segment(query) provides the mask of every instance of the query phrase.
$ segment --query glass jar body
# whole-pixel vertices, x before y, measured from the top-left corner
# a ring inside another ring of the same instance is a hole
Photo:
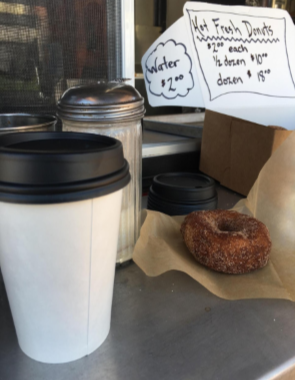
[[[122,263],[131,259],[135,243],[139,236],[141,224],[141,208],[142,186],[142,133],[141,120],[121,122],[121,123],[78,122],[66,120],[62,120],[63,125],[62,128],[64,132],[77,132],[98,134],[113,137],[121,141],[123,145],[124,155],[129,164],[131,177],[131,181],[123,190],[122,209],[121,213],[117,257],[117,263]]]

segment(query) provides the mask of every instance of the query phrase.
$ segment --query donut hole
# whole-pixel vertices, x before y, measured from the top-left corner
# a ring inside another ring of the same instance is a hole
[[[219,222],[217,226],[219,230],[219,231],[224,232],[240,232],[242,229],[235,223],[230,223],[232,222],[225,220],[223,220]]]

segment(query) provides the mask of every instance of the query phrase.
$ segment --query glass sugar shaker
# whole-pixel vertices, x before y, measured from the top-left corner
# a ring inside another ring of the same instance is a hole
[[[58,116],[62,121],[62,131],[92,133],[110,136],[116,138],[122,142],[125,156],[130,166],[131,181],[128,186],[124,188],[122,206],[118,246],[117,263],[122,263],[132,258],[133,249],[140,232],[141,222],[142,173],[142,133],[141,120],[145,114],[144,104],[144,100],[138,92],[131,86],[123,83],[112,82],[83,85],[68,89],[62,96],[58,104]]]

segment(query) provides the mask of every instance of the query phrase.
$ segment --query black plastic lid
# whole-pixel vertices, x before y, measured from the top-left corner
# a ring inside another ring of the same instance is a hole
[[[205,175],[198,173],[189,173],[177,172],[175,173],[170,173],[160,174],[154,177],[152,184],[152,188],[155,194],[162,198],[176,203],[185,204],[193,204],[202,200],[206,200],[215,197],[215,181],[211,178]]]
[[[151,188],[148,196],[148,200],[147,209],[157,211],[173,216],[174,215],[186,215],[194,211],[205,210],[213,210],[217,208],[218,200],[217,193],[215,193],[213,197],[205,200],[200,200],[199,202],[195,202],[190,204],[186,204],[174,203],[164,199],[155,194]]]
[[[116,139],[95,134],[64,132],[25,132],[9,134],[0,136],[0,200],[9,202],[22,203],[60,203],[92,198],[111,193],[120,189],[127,185],[130,179],[128,162],[124,159],[122,143]]]

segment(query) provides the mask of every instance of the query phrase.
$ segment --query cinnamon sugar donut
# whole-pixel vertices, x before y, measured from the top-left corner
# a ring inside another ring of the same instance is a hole
[[[187,216],[181,226],[181,232],[186,245],[197,261],[211,269],[220,272],[234,274],[240,274],[249,272],[263,267],[267,264],[271,247],[271,242],[269,232],[267,228],[263,223],[252,217],[234,211],[224,210],[212,210],[208,211],[195,211]]]

